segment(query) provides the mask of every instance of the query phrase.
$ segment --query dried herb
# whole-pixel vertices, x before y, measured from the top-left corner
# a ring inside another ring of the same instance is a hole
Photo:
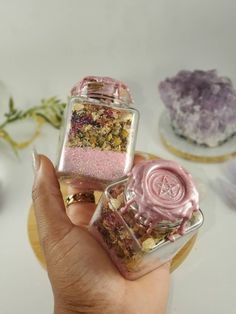
[[[40,105],[32,107],[26,110],[21,110],[16,107],[13,98],[9,98],[8,111],[4,116],[5,120],[0,125],[0,138],[6,141],[12,148],[17,155],[17,150],[27,147],[40,133],[41,128],[44,123],[48,123],[54,127],[59,129],[62,123],[64,109],[66,104],[55,97],[50,98],[41,100]],[[18,121],[28,120],[31,119],[35,121],[36,127],[34,133],[30,137],[30,138],[22,142],[18,142],[6,131],[6,127],[11,124]]]
[[[131,117],[130,113],[129,113],[124,110],[120,110],[103,106],[95,106],[89,103],[76,103],[72,109],[71,128],[69,133],[69,137],[67,145],[70,147],[88,147],[97,148],[104,150],[126,152],[127,150],[128,143],[130,139]]]
[[[142,220],[136,218],[136,211],[129,207],[126,212],[121,213],[120,210],[124,205],[124,185],[117,185],[109,191],[109,200],[104,201],[100,215],[94,223],[94,226],[100,234],[108,249],[120,259],[120,263],[125,265],[126,268],[130,271],[137,271],[137,268],[142,259],[144,254],[149,253],[164,241],[168,240],[171,235],[176,233],[176,229],[166,228],[164,233],[158,224],[148,233],[148,226],[142,223]],[[138,243],[132,239],[134,235]]]

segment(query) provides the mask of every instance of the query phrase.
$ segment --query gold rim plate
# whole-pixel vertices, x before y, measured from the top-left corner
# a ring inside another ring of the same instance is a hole
[[[218,147],[210,148],[198,145],[186,139],[181,137],[176,134],[171,126],[170,120],[167,111],[165,111],[160,115],[159,126],[159,131],[162,143],[170,152],[179,157],[189,160],[197,162],[208,163],[214,163],[223,162],[232,158],[236,156],[236,135],[231,138],[226,142],[219,146]]]

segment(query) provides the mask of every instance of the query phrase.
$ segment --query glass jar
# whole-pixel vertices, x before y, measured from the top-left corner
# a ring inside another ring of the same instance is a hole
[[[132,99],[128,87],[123,83],[108,77],[87,76],[80,83],[75,85],[71,91],[71,97],[68,104],[65,116],[65,122],[60,141],[60,148],[57,165],[57,172],[60,179],[65,182],[71,185],[81,185],[81,182],[86,182],[90,189],[99,190],[103,190],[106,185],[112,181],[123,178],[131,169],[133,162],[135,144],[137,132],[139,115],[138,111],[132,108]]]
[[[106,249],[112,260],[124,277],[131,280],[136,279],[153,270],[174,257],[177,253],[196,232],[203,222],[203,216],[198,204],[198,194],[190,175],[182,168],[174,162],[162,160],[144,161],[137,165],[133,168],[129,178],[114,183],[108,186],[99,202],[96,210],[92,218],[89,226],[89,230],[92,234],[102,245]]]

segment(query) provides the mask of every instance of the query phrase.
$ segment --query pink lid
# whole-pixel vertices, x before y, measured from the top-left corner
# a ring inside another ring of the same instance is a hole
[[[109,100],[115,103],[122,103],[129,104],[133,103],[133,102],[128,86],[122,82],[109,77],[88,76],[84,78],[71,89],[71,96],[79,96],[98,99],[102,99]]]
[[[175,162],[161,159],[156,160],[144,161],[135,165],[130,174],[127,185],[127,195],[130,195],[128,202],[131,204],[134,200],[137,205],[138,215],[142,215],[145,217],[154,225],[161,222],[166,221],[174,223],[179,221],[181,224],[192,217],[193,212],[199,209],[199,195],[190,174]]]

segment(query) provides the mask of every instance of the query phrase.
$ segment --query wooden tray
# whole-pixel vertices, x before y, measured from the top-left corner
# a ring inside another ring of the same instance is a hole
[[[34,212],[33,206],[32,205],[29,211],[27,227],[28,231],[28,235],[31,246],[38,260],[42,266],[46,269],[46,264],[41,247],[39,241],[37,227]],[[196,233],[186,244],[176,255],[172,260],[171,265],[171,272],[173,272],[185,259],[193,247],[197,237]],[[158,158],[157,156],[149,154],[145,154],[149,159],[153,159]],[[96,203],[100,196],[101,193],[97,192],[95,192],[95,195]],[[62,186],[62,193],[64,197],[66,196],[65,189],[64,190]]]

